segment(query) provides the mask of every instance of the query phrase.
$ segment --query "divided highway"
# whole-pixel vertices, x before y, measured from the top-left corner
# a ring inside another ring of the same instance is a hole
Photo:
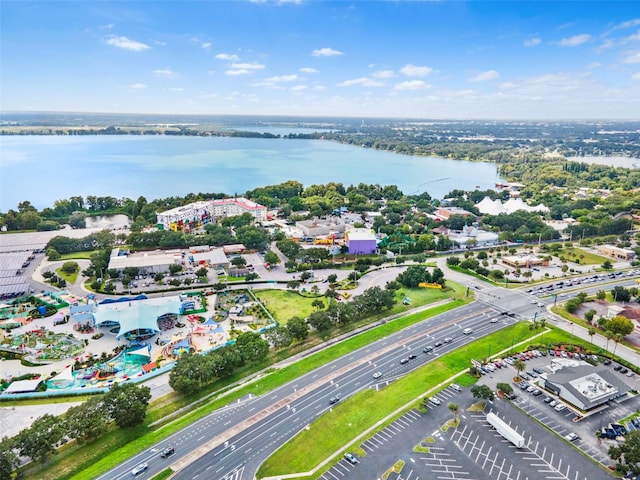
[[[147,470],[135,478],[148,479],[171,464],[178,470],[175,479],[253,479],[261,463],[283,444],[331,408],[330,397],[338,396],[341,401],[359,391],[401,376],[421,365],[468,342],[526,318],[531,319],[538,307],[529,303],[532,297],[522,292],[482,286],[476,291],[479,301],[426,320],[346,355],[260,397],[249,396],[209,415],[101,476],[99,480],[131,478],[131,469],[145,461],[148,465]],[[450,336],[453,341],[436,348],[429,354],[421,352],[425,346],[432,345]],[[175,455],[167,459],[160,458],[161,450],[170,445],[175,447]],[[399,362],[412,354],[418,356],[404,365]],[[467,336],[461,332],[470,327],[474,332]],[[373,373],[382,372],[382,377],[374,380]]]

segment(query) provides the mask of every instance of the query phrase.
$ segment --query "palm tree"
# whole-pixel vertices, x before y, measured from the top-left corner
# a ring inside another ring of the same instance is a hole
[[[618,344],[623,339],[623,335],[619,333],[615,333],[613,336],[614,344],[614,348],[613,353],[615,356],[615,352]]]
[[[524,362],[520,359],[518,359],[513,362],[513,367],[517,370],[518,374],[518,378],[520,376],[521,372],[525,370],[526,366]]]
[[[459,409],[459,408],[458,404],[453,403],[449,403],[447,407],[454,415],[454,419],[455,417],[457,420],[457,416]]]
[[[590,327],[588,331],[588,334],[590,338],[590,342],[593,343],[592,339],[595,334],[597,333],[595,328],[594,327]]]
[[[605,331],[605,336],[607,340],[605,349],[608,351],[608,346],[609,342],[615,335],[612,331],[608,330]]]

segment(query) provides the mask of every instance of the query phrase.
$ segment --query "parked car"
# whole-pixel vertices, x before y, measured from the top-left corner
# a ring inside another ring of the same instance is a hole
[[[350,463],[354,465],[358,463],[359,463],[359,461],[356,456],[349,452],[348,452],[344,454],[344,458]]]
[[[440,405],[441,403],[441,401],[436,397],[432,397],[431,396],[430,401],[436,405]]]
[[[532,370],[538,374],[543,374],[544,372],[543,370],[537,367],[533,368]]]
[[[450,385],[452,389],[453,389],[459,392],[462,391],[462,388],[458,385],[454,383]]]
[[[567,407],[567,406],[561,403],[559,403],[553,408],[558,412],[560,412],[566,409]]]
[[[571,432],[573,433],[566,434],[564,438],[570,442],[572,442],[580,438],[579,437],[576,433]]]

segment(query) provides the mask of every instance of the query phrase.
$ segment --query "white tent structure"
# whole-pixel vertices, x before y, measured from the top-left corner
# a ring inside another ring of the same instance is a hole
[[[542,204],[532,207],[528,205],[520,198],[516,198],[512,197],[503,204],[499,199],[493,200],[493,202],[487,195],[483,200],[476,205],[481,214],[488,215],[510,214],[516,211],[524,210],[524,211],[545,213],[549,211],[549,208]]]

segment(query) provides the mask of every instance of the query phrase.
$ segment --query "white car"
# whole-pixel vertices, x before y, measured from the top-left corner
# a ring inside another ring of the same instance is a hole
[[[148,467],[148,464],[146,463],[142,463],[138,465],[131,471],[131,475],[136,476],[146,471]]]
[[[566,409],[567,407],[567,406],[561,403],[560,403],[554,407],[556,411],[560,412]]]
[[[568,441],[572,442],[580,438],[579,437],[576,433],[571,432],[573,433],[566,434],[564,438]]]
[[[498,323],[499,319],[497,318],[492,318],[489,322],[493,324]]]
[[[376,379],[380,378],[382,375],[382,373],[381,372],[377,372],[373,374],[373,378]]]
[[[440,405],[441,403],[441,401],[436,397],[432,397],[431,396],[430,401],[436,405]]]
[[[468,335],[474,332],[473,331],[471,328],[467,328],[463,330],[463,334]]]

